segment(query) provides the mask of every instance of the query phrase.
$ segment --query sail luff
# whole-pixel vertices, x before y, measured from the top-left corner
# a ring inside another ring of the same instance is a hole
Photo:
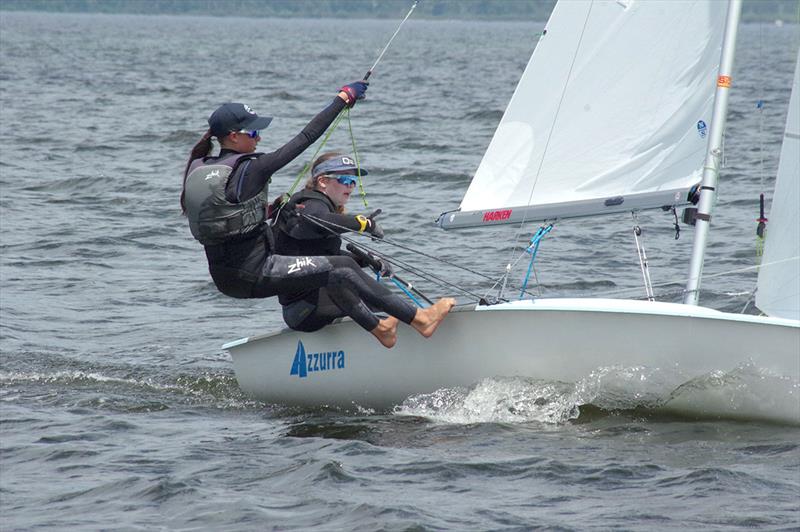
[[[713,113],[710,128],[708,146],[700,190],[700,198],[696,216],[695,235],[689,269],[689,273],[683,301],[686,304],[695,305],[699,304],[699,294],[704,258],[712,212],[716,198],[716,189],[719,175],[722,141],[726,123],[728,102],[731,84],[737,34],[741,10],[741,0],[729,0],[728,11],[718,74]]]

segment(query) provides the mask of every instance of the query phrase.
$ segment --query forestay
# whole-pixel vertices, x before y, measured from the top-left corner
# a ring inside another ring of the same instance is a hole
[[[788,112],[773,200],[769,220],[764,253],[758,279],[756,298],[756,306],[769,316],[800,320],[800,236],[798,232],[800,228],[800,94],[800,54],[798,54]]]
[[[727,3],[702,1],[576,0],[557,4],[458,211],[443,214],[439,224],[447,228],[560,218],[658,207],[684,203],[689,188],[700,181],[724,27]]]

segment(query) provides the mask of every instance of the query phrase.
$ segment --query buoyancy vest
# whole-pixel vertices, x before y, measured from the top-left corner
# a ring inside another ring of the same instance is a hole
[[[252,232],[261,226],[266,218],[266,211],[268,204],[268,192],[266,188],[252,198],[240,203],[232,203],[225,198],[225,189],[229,176],[242,164],[249,164],[249,160],[259,157],[260,153],[236,153],[220,158],[197,159],[191,163],[185,184],[185,208],[192,236],[205,246],[221,244],[227,240]]]
[[[312,222],[299,215],[304,210],[296,206],[311,200],[320,201],[328,208],[329,212],[336,212],[335,206],[329,197],[320,191],[304,189],[294,194],[282,208],[276,222],[277,230],[275,234],[277,253],[284,255],[298,256],[307,255],[339,255],[342,243],[341,238],[337,235],[321,229]]]

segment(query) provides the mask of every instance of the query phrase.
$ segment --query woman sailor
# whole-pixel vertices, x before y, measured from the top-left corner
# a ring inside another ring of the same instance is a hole
[[[279,214],[275,236],[277,252],[283,255],[305,256],[312,255],[324,255],[333,261],[344,259],[349,262],[356,262],[357,258],[341,248],[342,240],[338,235],[347,231],[371,233],[375,238],[382,238],[383,232],[371,216],[345,214],[345,206],[356,184],[358,168],[351,157],[333,151],[322,155],[314,161],[310,178],[304,190],[293,195]],[[309,332],[318,330],[338,318],[348,315],[366,330],[372,330],[380,321],[372,310],[382,311],[392,316],[395,327],[398,319],[410,325],[424,336],[429,337],[456,302],[451,298],[443,298],[427,309],[418,309],[386,288],[361,269],[348,268],[333,282],[322,288],[311,287],[278,296],[283,308],[284,321],[292,329]],[[382,273],[391,274],[385,265]],[[367,171],[361,168],[360,175],[367,175]]]

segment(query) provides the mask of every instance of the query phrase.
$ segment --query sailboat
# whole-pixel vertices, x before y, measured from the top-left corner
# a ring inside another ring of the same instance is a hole
[[[287,330],[233,341],[222,347],[230,353],[241,390],[263,401],[294,405],[390,408],[415,395],[474,384],[486,378],[511,377],[575,384],[601,368],[651,368],[669,373],[680,385],[743,368],[753,368],[772,390],[779,390],[778,405],[759,416],[800,425],[800,297],[798,267],[798,152],[798,72],[796,68],[790,108],[756,301],[765,316],[726,313],[697,305],[705,240],[713,205],[741,1],[705,1],[638,2],[634,0],[575,0],[558,2],[458,210],[442,214],[437,223],[445,229],[512,223],[522,224],[684,205],[698,182],[700,199],[692,218],[696,235],[684,303],[613,299],[529,299],[477,305],[452,312],[431,339],[422,338],[409,328],[398,328],[398,345],[386,351],[347,318],[312,334]],[[751,416],[733,406],[700,399],[683,407],[702,415]]]

